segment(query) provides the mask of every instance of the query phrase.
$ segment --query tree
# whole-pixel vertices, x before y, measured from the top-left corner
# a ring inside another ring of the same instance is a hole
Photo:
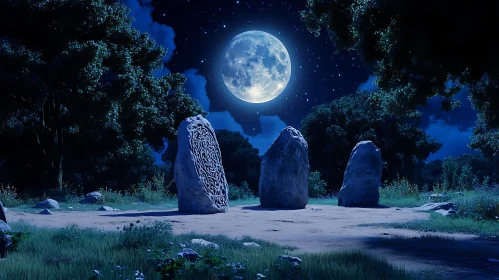
[[[254,148],[247,138],[246,138],[239,132],[235,132],[224,129],[216,130],[215,131],[218,143],[220,148],[225,175],[228,182],[235,185],[241,185],[244,181],[247,182],[250,188],[254,193],[258,193],[258,185],[260,173],[260,168],[261,160],[258,154],[258,150]],[[162,155],[162,160],[165,162],[170,162],[173,166],[175,162],[178,146],[177,141],[168,141],[168,147]],[[173,167],[171,171],[173,173]]]
[[[499,12],[496,1],[445,1],[383,0],[362,1],[356,0],[307,0],[307,9],[301,12],[301,17],[309,30],[318,36],[323,28],[328,33],[336,48],[336,52],[343,50],[354,51],[358,53],[367,65],[372,67],[377,78],[377,85],[381,89],[375,92],[383,103],[382,108],[393,113],[406,114],[410,110],[417,115],[415,109],[417,105],[425,105],[428,98],[436,95],[443,97],[442,108],[447,111],[460,104],[452,100],[452,96],[465,86],[469,86],[471,102],[478,113],[478,120],[470,146],[491,157],[499,153],[499,56],[495,50],[499,49],[499,41],[489,34],[499,33]]]
[[[157,79],[152,72],[163,67],[162,59],[166,51],[148,36],[132,28],[128,9],[116,0],[7,0],[0,2],[0,138],[7,140],[13,145],[1,151],[11,165],[31,165],[30,170],[41,174],[39,182],[43,182],[45,187],[62,189],[63,162],[66,156],[79,172],[93,164],[100,163],[102,168],[108,169],[110,161],[118,162],[133,158],[136,153],[143,153],[140,160],[145,165],[152,163],[146,150],[149,146],[158,151],[164,147],[164,138],[171,139],[175,137],[178,124],[186,117],[204,113],[200,105],[183,92],[184,75],[174,74]]]
[[[393,180],[398,175],[411,179],[414,167],[440,148],[441,144],[430,138],[423,130],[419,128],[417,118],[401,117],[388,114],[381,110],[379,101],[375,95],[358,93],[339,98],[328,104],[324,104],[313,108],[311,113],[302,120],[302,133],[307,142],[314,144],[309,146],[309,157],[311,170],[316,170],[320,172],[327,184],[329,190],[338,190],[341,186],[344,172],[352,150],[359,141],[371,140],[381,151],[384,163],[383,176],[382,180]]]

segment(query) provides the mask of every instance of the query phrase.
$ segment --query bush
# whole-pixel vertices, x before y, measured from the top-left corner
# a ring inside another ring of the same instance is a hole
[[[240,186],[238,186],[234,184],[229,184],[229,190],[228,197],[229,195],[229,200],[237,200],[241,199],[241,200],[254,198],[254,195],[246,181],[243,181]]]
[[[0,184],[0,200],[5,207],[16,207],[22,204],[22,200],[18,199],[17,189],[13,186]]]
[[[147,249],[153,247],[163,247],[167,246],[173,237],[171,224],[168,222],[164,222],[156,221],[151,225],[136,225],[141,222],[137,220],[136,224],[130,223],[130,226],[124,226],[119,239],[120,244],[126,248],[133,249],[143,248]]]
[[[385,180],[384,185],[380,190],[380,198],[389,198],[410,197],[417,197],[419,194],[418,187],[416,184],[412,184],[405,178],[401,178],[397,177],[397,179],[390,182],[386,181]]]
[[[495,220],[499,222],[499,191],[481,190],[477,190],[475,195],[471,197],[467,198],[460,198],[456,199],[455,203],[458,209],[457,213],[459,216],[472,218],[478,220],[486,219],[489,220]]]
[[[125,204],[129,204],[133,202],[134,201],[134,197],[132,197],[131,193],[127,191],[122,191],[112,190],[106,187],[107,188],[101,188],[97,190],[102,196],[100,201],[99,199],[99,203],[105,204],[112,203]]]
[[[314,171],[309,174],[308,183],[308,187],[309,197],[315,198],[320,197],[326,194],[326,190],[325,187],[327,186],[327,182],[321,179],[320,177],[321,175],[319,171]]]
[[[133,196],[142,202],[153,204],[158,204],[163,202],[168,198],[175,196],[167,190],[167,186],[165,186],[164,179],[165,178],[164,174],[157,176],[159,177],[154,176],[151,181],[148,181],[142,184],[138,187],[134,187]]]

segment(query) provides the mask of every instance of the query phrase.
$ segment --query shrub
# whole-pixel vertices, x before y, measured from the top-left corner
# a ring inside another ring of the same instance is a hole
[[[238,186],[234,184],[229,184],[229,190],[228,197],[229,195],[229,200],[236,200],[240,199],[242,200],[246,199],[250,199],[254,197],[253,193],[249,187],[249,186],[246,181],[243,181],[240,186]]]
[[[461,198],[456,199],[455,203],[458,209],[457,213],[459,216],[472,218],[478,220],[486,219],[499,221],[499,191],[477,190],[475,195],[471,197]]]
[[[171,224],[167,222],[156,221],[151,225],[136,225],[141,222],[137,220],[136,224],[130,223],[130,226],[124,226],[119,239],[120,244],[125,247],[131,249],[143,248],[158,247],[162,247],[166,246],[173,237]]]
[[[325,187],[327,186],[327,182],[321,179],[320,177],[321,175],[319,171],[314,171],[309,174],[308,183],[308,187],[309,197],[311,197],[315,198],[320,197],[326,194],[326,190]]]
[[[101,188],[97,190],[102,196],[100,201],[99,199],[99,203],[106,204],[110,203],[129,204],[133,202],[134,198],[128,191],[124,191],[112,190],[106,187],[107,188]]]
[[[388,198],[409,197],[416,197],[419,195],[418,188],[417,184],[412,184],[405,178],[401,178],[397,177],[397,178],[389,183],[385,180],[384,185],[380,190],[380,198]]]
[[[158,204],[164,202],[164,200],[170,197],[174,197],[174,195],[169,191],[165,185],[164,180],[164,174],[157,176],[159,177],[154,176],[151,181],[148,181],[138,186],[138,187],[134,186],[133,196],[139,200],[139,201],[148,203],[153,204]]]
[[[13,186],[0,184],[0,200],[5,207],[16,207],[22,204],[22,200],[18,199],[17,189]]]

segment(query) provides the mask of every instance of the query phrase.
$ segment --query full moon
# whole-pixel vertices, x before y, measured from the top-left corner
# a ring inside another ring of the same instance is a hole
[[[261,31],[247,31],[236,36],[232,39],[222,55],[221,74],[224,82],[228,89],[237,97],[242,100],[252,103],[263,103],[272,100],[281,94],[288,84],[291,74],[291,62],[288,52],[283,44],[275,37],[268,33]]]

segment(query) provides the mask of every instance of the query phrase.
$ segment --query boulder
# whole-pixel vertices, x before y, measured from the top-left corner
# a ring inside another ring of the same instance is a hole
[[[278,137],[272,144],[262,157],[259,182],[259,189],[260,203],[262,207],[273,208],[296,209],[303,209],[308,203],[309,198],[308,193],[308,179],[310,172],[308,157],[308,145],[301,133],[293,127],[288,126],[282,130]]]
[[[343,183],[338,195],[338,206],[351,207],[374,207],[379,205],[379,188],[383,185],[381,180],[383,165],[380,149],[374,145],[372,141],[361,141],[352,150],[344,175]]]
[[[11,227],[6,223],[4,221],[0,221],[0,232],[4,233],[12,231]]]
[[[40,211],[39,214],[50,215],[52,215],[52,212],[48,209],[44,209]]]
[[[38,202],[35,206],[35,208],[50,208],[59,209],[59,205],[57,201],[52,199],[47,199],[47,200],[40,202]]]
[[[195,251],[189,248],[184,248],[176,255],[181,258],[187,259],[190,261],[195,261],[203,257]]]
[[[260,245],[254,242],[245,242],[244,241],[243,246],[248,247],[256,247],[254,248],[258,247],[262,247]]]
[[[456,207],[454,203],[446,202],[443,202],[439,203],[431,203],[425,204],[419,207],[417,207],[413,208],[417,211],[431,211],[444,210],[448,210],[455,209]]]
[[[80,203],[85,204],[93,204],[102,199],[102,194],[96,191],[94,191],[87,194],[86,195]]]
[[[200,115],[185,119],[178,128],[177,140],[178,146],[177,155],[174,167],[174,178],[178,192],[178,211],[183,212],[197,214],[206,214],[223,213],[228,211],[228,185],[223,168],[221,154],[214,130],[209,122]]]
[[[101,206],[99,209],[99,211],[113,211],[115,210],[111,207],[107,206]]]

